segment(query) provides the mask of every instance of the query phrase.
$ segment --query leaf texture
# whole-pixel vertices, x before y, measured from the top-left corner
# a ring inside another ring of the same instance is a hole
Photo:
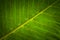
[[[1,2],[0,6],[1,4],[0,8],[1,12],[0,10],[0,20],[1,18],[0,23],[0,40],[60,40],[60,0],[0,0],[0,4]]]

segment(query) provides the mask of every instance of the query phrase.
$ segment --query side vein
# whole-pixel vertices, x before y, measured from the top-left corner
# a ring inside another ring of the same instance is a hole
[[[24,23],[15,29],[4,36],[0,38],[0,40],[2,40],[6,38],[13,33],[19,29],[23,27],[24,27],[24,25],[28,24],[28,23],[41,14],[49,8],[53,6],[57,1],[56,1],[50,5],[40,12],[33,17],[28,20]]]

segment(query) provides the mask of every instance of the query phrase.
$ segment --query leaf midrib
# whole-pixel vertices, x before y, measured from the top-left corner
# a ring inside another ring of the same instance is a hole
[[[23,27],[24,27],[24,25],[28,24],[28,23],[38,16],[44,12],[49,8],[53,6],[57,1],[56,1],[50,5],[40,12],[33,17],[31,18],[21,25],[9,33],[2,37],[0,39],[1,40],[8,37],[10,35],[19,29]]]

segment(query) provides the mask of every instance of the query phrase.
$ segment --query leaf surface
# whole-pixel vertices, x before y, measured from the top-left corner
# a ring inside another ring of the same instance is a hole
[[[4,1],[0,0],[1,5],[0,3],[1,6],[0,7],[1,12],[0,10],[0,20],[1,18],[0,25],[0,40],[60,40],[60,0],[2,0]]]

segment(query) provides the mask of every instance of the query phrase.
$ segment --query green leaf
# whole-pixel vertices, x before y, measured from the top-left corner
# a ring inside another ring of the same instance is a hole
[[[0,23],[0,40],[60,40],[60,0],[0,0],[0,20],[1,18]]]

